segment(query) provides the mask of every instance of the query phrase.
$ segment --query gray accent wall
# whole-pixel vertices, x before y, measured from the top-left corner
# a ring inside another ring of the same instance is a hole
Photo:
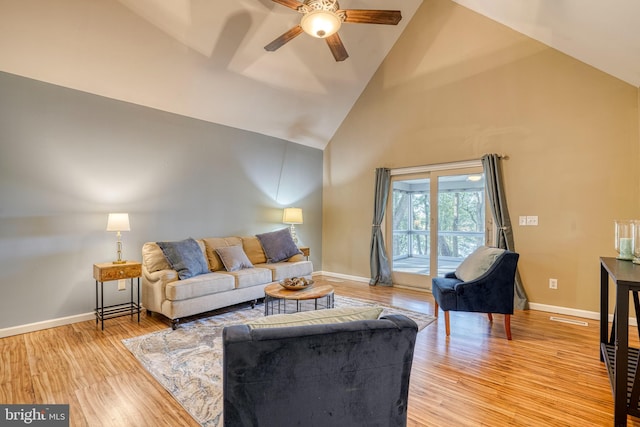
[[[283,140],[122,102],[5,73],[0,73],[0,306],[0,329],[88,313],[95,306],[95,283],[92,277],[93,263],[112,261],[116,256],[116,235],[105,231],[108,212],[129,212],[132,231],[123,233],[123,255],[124,259],[141,260],[141,246],[147,241],[254,234],[282,228],[282,208],[290,206],[302,207],[305,223],[296,227],[301,246],[309,246],[315,270],[321,270],[322,198],[323,151]],[[106,303],[118,303],[125,299],[129,292],[117,292],[112,282],[106,291]]]

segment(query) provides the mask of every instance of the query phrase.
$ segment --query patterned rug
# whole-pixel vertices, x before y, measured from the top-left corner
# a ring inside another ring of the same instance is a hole
[[[253,309],[247,307],[183,324],[175,331],[170,328],[138,337],[123,340],[124,344],[145,368],[185,409],[200,424],[207,427],[222,426],[222,410],[223,406],[222,387],[222,344],[221,337],[224,326],[241,323],[264,316],[264,305],[260,304]],[[364,300],[335,296],[335,307],[366,306],[379,306],[384,309],[382,314],[402,314],[412,319],[418,324],[420,331],[435,320],[434,316]]]

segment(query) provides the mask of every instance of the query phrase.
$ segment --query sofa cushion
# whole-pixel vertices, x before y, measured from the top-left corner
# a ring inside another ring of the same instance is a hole
[[[290,231],[287,227],[279,230],[271,232],[255,235],[259,239],[265,253],[268,263],[274,263],[284,261],[301,252],[291,237]]]
[[[206,273],[183,280],[175,281],[167,284],[165,288],[165,295],[168,300],[175,301],[184,300],[225,291],[233,290],[235,286],[235,281],[233,277],[229,275],[220,273]]]
[[[216,248],[242,245],[242,240],[238,237],[211,237],[202,239],[205,246],[205,251],[210,271],[216,271],[225,270],[225,267],[216,251]]]
[[[239,245],[235,246],[221,247],[215,249],[225,267],[226,271],[235,271],[240,270],[246,268],[253,268],[253,264],[252,264],[243,250],[242,246]]]
[[[289,261],[285,262],[260,264],[254,265],[255,267],[268,268],[272,273],[272,281],[280,281],[288,278],[295,277],[310,276],[313,272],[313,267],[311,261],[300,261],[296,262]]]
[[[455,272],[456,277],[465,282],[473,280],[479,277],[487,271],[496,260],[504,251],[504,249],[484,246],[481,246],[468,256],[458,267]]]
[[[218,274],[224,274],[232,276],[235,281],[235,288],[245,288],[260,285],[266,285],[272,283],[270,270],[265,268],[252,268],[250,269],[245,269],[228,272],[221,272]]]
[[[358,320],[377,320],[383,310],[381,307],[346,307],[303,312],[291,314],[284,314],[268,316],[245,324],[252,329],[279,327],[300,326],[316,324],[325,324],[340,323]]]
[[[171,267],[166,258],[163,252],[156,242],[148,242],[143,245],[142,251],[143,263],[148,272],[152,273],[157,271],[171,269]]]
[[[259,239],[255,236],[241,236],[242,241],[242,245],[245,252],[252,264],[259,264],[266,263],[267,261],[265,254]]]
[[[199,244],[192,237],[181,241],[165,242],[157,242],[172,268],[178,272],[178,275],[181,280],[205,273],[209,271],[206,260]]]

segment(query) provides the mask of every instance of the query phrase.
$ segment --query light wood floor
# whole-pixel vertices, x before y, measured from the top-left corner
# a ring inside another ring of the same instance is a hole
[[[536,311],[518,311],[512,318],[513,341],[506,340],[501,315],[495,315],[493,324],[482,314],[451,313],[451,337],[445,338],[443,316],[418,334],[411,379],[408,426],[606,426],[613,425],[613,407],[611,391],[605,367],[599,360],[599,331],[597,322],[589,319],[587,327],[549,321],[550,314]],[[140,325],[126,317],[108,320],[104,333],[91,321],[0,339],[0,403],[69,403],[72,426],[197,426],[195,422],[169,394],[143,369],[121,343],[122,339],[140,335],[169,327],[165,319],[143,316]],[[431,294],[395,288],[370,287],[362,282],[331,282],[338,295],[364,298],[433,314],[434,306]],[[640,419],[629,416],[629,426],[640,426]],[[632,340],[637,346],[637,330],[633,327]]]

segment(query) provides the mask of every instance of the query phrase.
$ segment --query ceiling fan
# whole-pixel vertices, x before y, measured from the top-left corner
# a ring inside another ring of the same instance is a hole
[[[352,23],[397,25],[401,19],[401,11],[393,10],[340,9],[339,5],[337,0],[271,0],[277,3],[295,10],[303,14],[300,24],[292,28],[264,47],[268,51],[274,51],[304,32],[314,37],[325,39],[336,61],[344,61],[349,56],[337,32],[343,22]]]

